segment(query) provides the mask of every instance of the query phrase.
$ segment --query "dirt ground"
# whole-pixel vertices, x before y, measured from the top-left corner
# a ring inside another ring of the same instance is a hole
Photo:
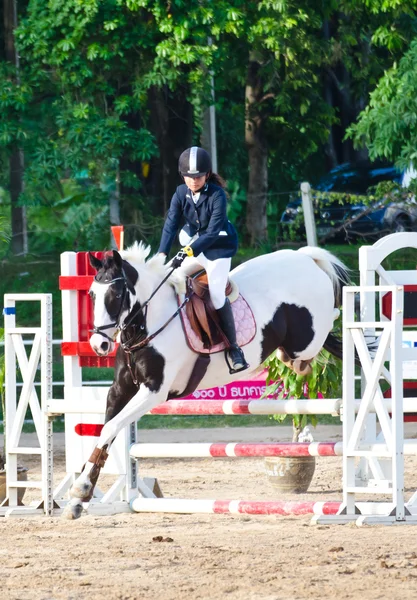
[[[0,552],[1,600],[103,599],[134,600],[153,598],[168,600],[235,600],[384,599],[414,600],[417,593],[417,529],[411,526],[383,526],[358,528],[354,525],[310,525],[310,517],[132,514],[105,517],[85,516],[75,522],[54,518],[0,518],[1,545]],[[149,459],[140,463],[140,475],[157,476],[165,496],[193,498],[341,500],[342,458],[317,458],[316,471],[308,493],[301,496],[280,496],[267,480],[262,459]],[[216,430],[172,431],[146,431],[141,433],[141,441],[264,441],[287,439],[285,428],[270,428]],[[406,478],[409,494],[417,486],[416,459],[406,457]],[[314,434],[316,439],[340,440],[340,428],[322,426]],[[55,464],[58,479],[64,470],[62,446],[59,437],[55,447]],[[31,478],[36,479],[38,466],[27,457],[23,457]]]

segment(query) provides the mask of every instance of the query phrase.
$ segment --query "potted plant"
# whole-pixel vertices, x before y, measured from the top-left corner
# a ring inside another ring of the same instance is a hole
[[[5,390],[4,386],[5,382],[5,357],[3,352],[0,356],[0,395],[2,412],[3,424],[4,441],[2,450],[0,450],[0,506],[6,497],[6,476],[5,453],[6,444],[5,421],[6,417],[5,406]],[[18,481],[27,481],[27,473],[28,469],[18,465]],[[19,501],[22,501],[25,492],[25,488],[20,488],[18,494]],[[0,328],[0,341],[4,341],[4,329]]]
[[[311,375],[303,376],[298,375],[276,357],[275,353],[269,357],[265,363],[268,372],[266,384],[265,396],[273,396],[278,399],[295,398],[310,398],[339,397],[341,392],[342,370],[342,362],[331,355],[327,350],[323,350],[311,364],[312,370]],[[311,482],[315,468],[315,456],[310,456],[300,457],[265,457],[265,468],[269,480],[275,488],[281,491],[300,493],[306,492]],[[307,429],[307,425],[317,426],[318,419],[316,415],[271,415],[273,419],[281,423],[288,417],[292,418],[293,431],[292,442],[313,441],[311,434]]]

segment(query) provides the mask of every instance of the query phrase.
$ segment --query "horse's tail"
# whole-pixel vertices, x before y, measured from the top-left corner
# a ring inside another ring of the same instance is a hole
[[[342,287],[345,285],[350,285],[349,269],[336,257],[328,251],[322,248],[307,246],[299,249],[298,251],[311,257],[322,270],[328,275],[332,282],[334,290],[335,303],[335,307],[340,307],[342,303]]]
[[[332,333],[329,333],[323,345],[323,348],[336,358],[343,360],[343,339]],[[377,351],[380,338],[371,337],[370,339],[366,339],[366,344],[372,358],[373,359]],[[355,366],[363,367],[356,349],[355,347],[354,356]]]
[[[343,356],[343,346],[342,339],[331,333],[329,333],[324,343],[323,348],[338,359],[342,360]]]

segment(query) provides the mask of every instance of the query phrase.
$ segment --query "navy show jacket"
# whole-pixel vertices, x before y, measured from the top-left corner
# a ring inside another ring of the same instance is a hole
[[[234,227],[227,218],[226,208],[227,202],[226,194],[222,188],[209,182],[202,190],[198,202],[194,203],[191,192],[185,184],[179,186],[173,195],[162,233],[159,252],[168,254],[181,224],[185,221],[184,229],[191,238],[198,232],[199,237],[190,244],[195,257],[202,253],[210,260],[214,260],[218,258],[228,258],[236,255],[238,243],[237,233]]]

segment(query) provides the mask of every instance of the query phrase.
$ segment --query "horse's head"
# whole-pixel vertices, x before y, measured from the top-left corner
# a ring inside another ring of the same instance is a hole
[[[137,271],[123,259],[116,250],[112,254],[107,254],[103,261],[89,253],[90,264],[97,272],[89,291],[94,307],[94,325],[93,334],[90,339],[90,344],[95,353],[101,356],[105,356],[113,350],[115,338],[131,308],[136,300],[136,293],[134,287],[138,277]]]

